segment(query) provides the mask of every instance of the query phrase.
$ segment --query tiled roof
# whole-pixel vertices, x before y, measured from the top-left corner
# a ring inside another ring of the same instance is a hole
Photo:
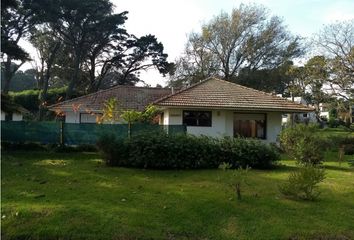
[[[158,99],[171,93],[171,89],[165,88],[156,88],[144,87],[126,86],[120,85],[108,89],[99,91],[95,93],[90,94],[58,103],[50,106],[49,107],[50,110],[62,110],[60,111],[76,109],[74,111],[102,111],[104,102],[109,99],[113,98],[117,99],[120,109],[125,109],[142,111],[149,104]]]
[[[301,104],[292,102],[284,98],[278,97],[267,93],[226,81],[212,77],[177,92],[161,98],[155,101],[154,104],[163,107],[179,107],[202,108],[211,108],[230,109],[243,111],[244,110],[251,111],[262,110],[284,112],[306,112],[313,111],[313,109]]]

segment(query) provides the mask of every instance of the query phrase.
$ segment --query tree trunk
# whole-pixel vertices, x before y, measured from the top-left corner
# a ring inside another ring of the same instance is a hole
[[[11,67],[11,60],[8,56],[7,59],[5,63],[4,64],[4,80],[3,93],[7,94],[9,90],[10,86],[10,82],[13,76],[13,73]]]
[[[79,50],[77,51],[76,51],[75,55],[74,68],[74,72],[71,78],[66,92],[66,96],[65,100],[70,100],[74,92],[74,89],[76,85],[77,81],[79,77],[80,65],[80,58],[81,51]]]
[[[42,72],[41,77],[43,79],[40,79],[41,85],[41,90],[39,94],[39,103],[40,103],[39,107],[39,111],[38,115],[39,121],[42,121],[44,119],[44,115],[46,111],[46,106],[48,86],[51,73],[51,69],[55,59],[57,53],[60,47],[60,43],[57,43],[54,48],[48,60],[47,64],[47,68],[44,77]]]

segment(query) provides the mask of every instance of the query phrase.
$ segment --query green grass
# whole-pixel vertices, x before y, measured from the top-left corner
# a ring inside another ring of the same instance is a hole
[[[2,159],[2,219],[1,223],[2,239],[315,239],[354,239],[354,169],[343,163],[330,162],[331,154],[326,161],[327,177],[320,187],[322,193],[318,201],[312,202],[288,200],[279,194],[278,187],[296,167],[293,161],[283,160],[277,169],[268,171],[250,170],[248,184],[244,188],[242,201],[236,200],[234,192],[226,183],[225,175],[221,170],[177,171],[160,171],[106,167],[97,154],[81,153],[3,152]]]

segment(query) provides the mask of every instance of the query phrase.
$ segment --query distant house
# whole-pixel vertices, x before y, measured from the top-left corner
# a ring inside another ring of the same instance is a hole
[[[133,110],[142,111],[150,104],[154,101],[164,96],[171,94],[171,89],[165,88],[138,87],[132,86],[118,85],[109,89],[103,90],[90,94],[55,104],[49,107],[49,109],[56,112],[65,115],[65,123],[96,123],[97,116],[101,116],[105,101],[113,98],[117,99],[119,109],[124,110]]]
[[[104,101],[110,98],[115,97],[118,101],[122,103],[123,108],[130,109],[143,110],[145,106],[152,103],[160,108],[162,112],[160,124],[169,125],[186,125],[188,133],[196,135],[204,135],[216,137],[228,136],[233,137],[239,136],[262,139],[268,142],[276,142],[277,137],[281,130],[282,114],[289,113],[298,113],[305,114],[313,111],[313,109],[299,103],[295,103],[283,98],[236,84],[215,78],[209,78],[205,80],[179,91],[173,92],[169,89],[119,86],[106,90],[67,101],[51,106],[50,109],[54,111],[64,111],[66,116],[65,121],[78,123],[85,122],[95,122],[94,115],[101,114]]]
[[[1,94],[1,121],[22,121],[25,114],[29,114],[29,111],[21,106],[22,105],[17,104],[14,102],[12,100],[8,95]]]

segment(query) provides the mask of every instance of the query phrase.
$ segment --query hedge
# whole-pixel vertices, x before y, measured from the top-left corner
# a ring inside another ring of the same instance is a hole
[[[227,138],[219,139],[203,136],[198,137],[196,136],[183,134],[177,135],[170,135],[163,133],[150,135],[144,134],[135,136],[130,139],[118,139],[113,136],[105,136],[99,139],[97,145],[107,165],[112,166],[158,169],[193,169],[216,168],[222,163],[229,163],[233,168],[244,167],[248,166],[254,168],[269,168],[273,166],[273,163],[279,159],[279,155],[276,149],[269,145],[256,140],[236,138]]]

